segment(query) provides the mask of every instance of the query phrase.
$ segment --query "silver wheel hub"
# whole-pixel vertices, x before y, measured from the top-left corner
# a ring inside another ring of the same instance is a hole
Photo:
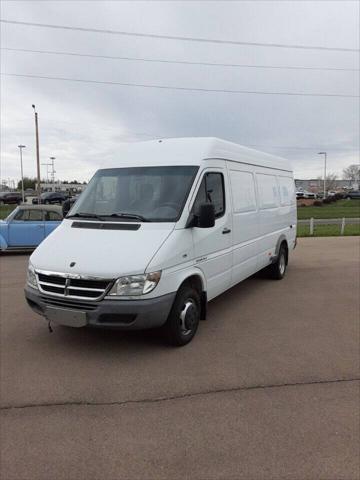
[[[183,308],[179,316],[180,322],[181,333],[184,335],[188,335],[192,332],[197,320],[197,309],[195,304],[192,299],[188,299],[184,304]]]
[[[279,262],[279,270],[282,276],[284,274],[286,267],[286,261],[285,256],[283,253],[280,257]]]

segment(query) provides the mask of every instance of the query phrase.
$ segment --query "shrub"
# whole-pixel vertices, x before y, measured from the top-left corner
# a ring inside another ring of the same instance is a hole
[[[331,201],[331,197],[326,197],[328,198],[324,198],[322,202],[324,203],[322,204],[330,204],[332,200]]]
[[[324,203],[320,200],[315,200],[313,204],[313,206],[317,207],[321,207],[323,204]]]

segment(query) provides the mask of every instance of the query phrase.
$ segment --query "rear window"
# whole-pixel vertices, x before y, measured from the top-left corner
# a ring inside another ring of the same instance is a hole
[[[62,220],[62,219],[61,215],[57,212],[53,211],[49,211],[47,212],[46,213],[46,218],[45,216],[46,221],[58,221]]]

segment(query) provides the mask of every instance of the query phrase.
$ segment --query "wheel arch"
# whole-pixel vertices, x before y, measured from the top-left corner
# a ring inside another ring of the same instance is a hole
[[[285,234],[282,234],[278,239],[275,250],[275,254],[272,260],[272,263],[275,263],[277,260],[281,246],[284,245],[286,249],[286,264],[288,263],[288,259],[289,249],[287,238]]]
[[[195,269],[190,272],[187,272],[187,274],[180,283],[178,291],[183,285],[189,285],[194,288],[199,292],[201,304],[201,309],[200,316],[201,320],[205,320],[207,313],[207,297],[206,284],[206,280],[202,272],[197,269]]]

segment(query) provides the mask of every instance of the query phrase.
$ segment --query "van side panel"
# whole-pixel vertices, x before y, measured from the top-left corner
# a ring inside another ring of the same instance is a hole
[[[254,174],[254,167],[249,165],[232,162],[227,162],[228,170],[230,181],[232,201],[233,219],[233,267],[231,284],[233,285],[253,274],[257,268],[257,239],[259,235],[258,204]]]
[[[268,265],[271,258],[276,252],[276,247],[278,240],[281,235],[285,235],[290,249],[296,234],[296,210],[294,196],[294,182],[290,173],[281,172],[274,170],[257,169],[256,174],[256,178],[259,202],[259,233],[258,270]]]

